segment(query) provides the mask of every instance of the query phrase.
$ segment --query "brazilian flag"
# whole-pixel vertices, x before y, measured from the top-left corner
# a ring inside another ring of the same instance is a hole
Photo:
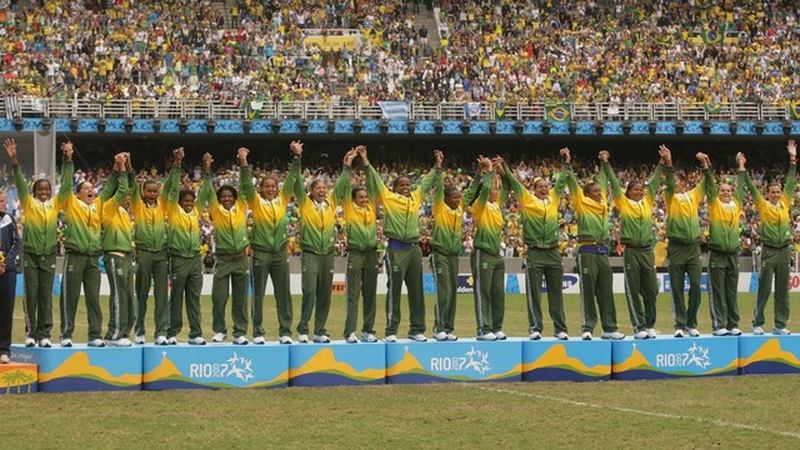
[[[704,104],[704,106],[705,111],[709,114],[718,114],[721,110],[721,104],[716,102],[708,102]]]
[[[708,45],[712,45],[723,41],[724,35],[720,30],[714,30],[704,29],[701,34],[701,37],[704,43]]]
[[[671,46],[673,43],[673,39],[671,35],[666,35],[659,37],[657,40],[658,44],[662,45],[663,46]]]
[[[505,105],[503,101],[497,101],[495,107],[495,119],[498,120],[504,120],[505,118]]]
[[[800,101],[793,101],[789,103],[790,115],[793,120],[800,120]]]
[[[566,122],[570,120],[571,116],[571,107],[570,103],[562,102],[553,101],[545,103],[545,115],[547,119],[552,122]]]

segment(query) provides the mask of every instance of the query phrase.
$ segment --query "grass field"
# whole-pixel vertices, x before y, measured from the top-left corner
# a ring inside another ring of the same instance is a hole
[[[268,391],[101,393],[3,396],[6,430],[1,440],[17,448],[123,447],[238,448],[333,448],[375,446],[381,448],[419,447],[438,448],[623,447],[687,448],[800,447],[800,376],[754,376],[641,382],[468,384],[347,388],[298,388]],[[524,296],[507,297],[506,330],[512,335],[527,335]],[[471,296],[463,295],[459,300],[457,331],[463,337],[474,335],[474,316]],[[344,320],[344,299],[334,296],[329,325],[331,335],[339,338]],[[658,329],[667,334],[672,327],[668,297],[660,295]],[[569,326],[574,337],[579,330],[578,296],[566,297]],[[752,295],[741,295],[742,328],[749,329],[754,299]],[[269,340],[276,339],[274,305],[267,301],[265,316]],[[623,296],[616,298],[621,331],[631,333]],[[21,341],[24,325],[20,301],[15,312],[15,342]],[[205,335],[210,338],[210,299],[203,298]],[[85,312],[80,310],[75,338],[85,340]],[[705,302],[700,314],[702,332],[709,332],[708,306]],[[381,336],[384,322],[381,304],[376,327]],[[432,317],[433,296],[428,298],[428,317]],[[299,298],[295,298],[295,314],[299,312]],[[771,304],[766,317],[772,318]],[[408,325],[405,316],[401,331]]]

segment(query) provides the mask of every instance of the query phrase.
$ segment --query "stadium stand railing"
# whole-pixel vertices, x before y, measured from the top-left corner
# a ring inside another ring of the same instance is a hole
[[[85,99],[68,100],[10,96],[0,98],[0,111],[4,111],[7,118],[26,117],[169,119],[186,118],[231,119],[266,118],[291,119],[380,119],[384,117],[381,106],[343,102],[301,101],[261,102],[257,112],[247,106],[247,102],[233,103],[195,99],[119,99],[104,101]],[[668,121],[691,120],[723,121],[794,120],[789,104],[721,103],[710,108],[708,104],[696,103],[575,103],[562,105],[568,110],[567,120],[586,121]],[[548,117],[548,106],[544,103],[504,105],[500,115],[500,106],[495,102],[465,103],[412,103],[408,107],[408,119],[421,120],[509,120],[514,121],[557,120]]]

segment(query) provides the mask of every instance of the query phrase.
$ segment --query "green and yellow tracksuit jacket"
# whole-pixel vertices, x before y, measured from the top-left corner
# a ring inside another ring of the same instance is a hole
[[[609,239],[609,209],[607,197],[607,182],[605,174],[601,171],[598,177],[598,182],[601,192],[601,200],[597,201],[585,195],[579,185],[575,174],[570,167],[565,167],[566,181],[570,194],[570,201],[576,215],[578,228],[578,245],[598,245],[607,246]]]
[[[530,247],[542,249],[548,249],[556,247],[559,243],[560,237],[559,208],[561,200],[561,195],[566,184],[566,174],[563,170],[557,177],[555,187],[550,189],[546,198],[540,199],[523,186],[506,164],[504,168],[505,173],[504,177],[513,191],[520,206],[524,241]]]
[[[741,218],[743,214],[744,182],[744,174],[740,172],[733,198],[730,202],[726,203],[720,199],[718,189],[712,170],[710,168],[706,170],[704,182],[708,200],[709,228],[709,249],[725,253],[739,253],[741,246],[740,236],[741,230]]]
[[[63,205],[63,209],[67,226],[65,232],[65,246],[67,250],[79,253],[91,255],[99,254],[101,250],[101,224],[102,204],[111,197],[116,189],[118,173],[114,172],[104,184],[100,194],[90,205],[79,199],[72,191],[74,165],[72,161],[65,161],[62,168],[61,189],[66,189],[67,193]]]
[[[117,177],[118,182],[115,194],[102,204],[102,210],[101,219],[103,231],[102,246],[104,252],[113,252],[130,253],[133,248],[132,236],[133,224],[130,218],[130,214],[124,206],[126,197],[129,190],[127,175],[122,175]]]
[[[384,233],[388,238],[398,241],[413,244],[418,243],[420,234],[419,227],[419,214],[424,196],[432,186],[437,169],[433,169],[424,176],[416,189],[412,191],[410,196],[401,195],[391,191],[386,187],[379,174],[370,164],[365,167],[366,172],[368,193],[372,201],[381,203],[383,211],[383,221]]]
[[[463,237],[462,223],[465,209],[471,202],[481,182],[481,177],[474,177],[466,191],[462,193],[460,204],[454,209],[449,207],[445,201],[445,191],[440,170],[437,174],[434,184],[435,189],[432,211],[433,226],[431,242],[432,247],[444,255],[453,256],[459,255],[462,249]]]
[[[207,174],[204,179],[204,183],[198,196],[201,207],[207,210],[214,227],[215,247],[215,253],[219,255],[235,255],[242,254],[250,245],[247,229],[247,203],[243,196],[238,196],[231,208],[227,209],[218,201],[211,177]],[[248,171],[243,168],[243,172]]]
[[[689,191],[681,193],[675,193],[675,181],[674,168],[666,167],[666,176],[665,205],[667,214],[666,229],[666,234],[669,241],[685,244],[699,243],[701,235],[699,212],[699,208],[705,194],[705,181]]]
[[[337,181],[335,192],[343,197],[335,199],[338,204],[342,205],[344,220],[346,224],[346,232],[348,248],[362,251],[375,250],[378,244],[377,238],[376,211],[375,203],[370,200],[365,207],[358,206],[353,200],[351,192],[352,191],[351,180],[351,172],[350,168],[345,166],[340,177]]]
[[[645,248],[654,245],[657,239],[654,230],[654,223],[652,217],[654,207],[662,176],[662,166],[659,164],[654,171],[645,190],[645,194],[641,200],[635,201],[625,195],[613,170],[608,162],[603,162],[601,167],[611,185],[613,194],[613,203],[619,214],[621,227],[620,242],[625,245],[638,248]]]
[[[164,182],[160,195],[152,205],[147,203],[141,196],[140,186],[132,173],[128,175],[129,186],[132,190],[131,197],[131,211],[134,222],[134,240],[136,249],[154,252],[166,250],[168,237],[167,224],[167,194],[178,187],[177,171],[172,171]]]
[[[796,165],[791,165],[788,171],[781,199],[776,204],[764,198],[758,190],[747,172],[743,173],[745,183],[754,201],[760,219],[759,223],[762,242],[769,247],[780,248],[788,246],[792,241],[790,214],[794,192],[797,181]]]
[[[240,181],[241,190],[240,195],[244,196],[245,200],[252,211],[252,232],[251,243],[254,249],[265,252],[276,253],[284,252],[288,243],[287,224],[287,207],[294,192],[296,181],[299,175],[300,161],[296,157],[291,164],[287,177],[278,195],[271,200],[261,197],[256,191],[251,172],[250,167],[242,167]]]
[[[503,236],[504,221],[501,206],[505,201],[506,195],[503,191],[500,195],[498,199],[500,203],[488,201],[493,185],[495,173],[491,172],[483,175],[481,185],[480,192],[477,199],[472,206],[472,212],[475,223],[475,234],[473,242],[474,247],[494,255],[501,256],[501,244]]]
[[[201,233],[199,224],[201,216],[200,212],[196,206],[187,213],[179,203],[180,187],[176,185],[171,189],[167,191],[166,214],[168,230],[167,243],[169,254],[185,258],[193,258],[199,255]],[[175,174],[176,179],[180,178],[180,167],[173,167],[172,170]]]
[[[23,246],[25,253],[37,255],[50,255],[55,254],[58,245],[57,230],[58,215],[70,193],[70,186],[62,182],[56,196],[43,202],[35,198],[35,193],[30,192],[20,167],[17,165],[13,167],[14,177],[23,214],[21,221],[24,227]]]
[[[300,237],[300,247],[305,251],[320,255],[327,255],[333,251],[335,240],[335,216],[338,205],[336,198],[342,199],[346,193],[347,185],[342,180],[338,180],[334,190],[328,193],[325,199],[319,203],[308,196],[302,179],[298,177],[295,183],[295,195],[299,209],[301,230]]]

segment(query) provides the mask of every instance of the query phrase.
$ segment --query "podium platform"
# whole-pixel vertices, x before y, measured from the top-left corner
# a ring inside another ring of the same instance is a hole
[[[521,364],[522,340],[516,339],[489,342],[472,339],[463,339],[453,342],[438,342],[434,341],[420,342],[405,340],[386,344],[386,383],[397,383],[413,384],[479,381],[504,382],[521,380]]]
[[[800,335],[779,336],[771,335],[756,336],[748,335],[738,338],[739,350],[739,369],[741,374],[767,374],[790,373],[800,373]]]
[[[385,384],[386,366],[385,346],[383,342],[349,344],[343,341],[335,341],[327,344],[295,344],[290,347],[289,358],[289,386],[333,386],[340,385]]]
[[[13,360],[10,364],[0,364],[0,395],[5,394],[21,394],[34,393],[38,391],[38,370],[36,364],[14,362]]]
[[[700,337],[677,338],[662,336],[655,339],[637,340],[630,338],[612,342],[612,378],[620,380],[658,379],[707,376],[738,375],[738,337],[716,337],[705,335]]]
[[[211,344],[203,346],[197,346],[185,344],[167,346],[143,345],[142,377],[144,390],[187,389],[254,388],[273,388],[286,387],[288,382],[289,345],[272,344],[256,345]]]
[[[12,346],[12,359],[32,363],[38,365],[38,391],[43,392],[110,391],[137,391],[141,389],[142,375],[142,348],[133,346],[125,348],[117,347],[107,347],[101,348],[89,347],[84,344],[77,344],[70,348],[56,347],[49,348],[27,347],[19,345]]]
[[[600,340],[584,341],[576,339],[561,341],[554,338],[545,338],[535,341],[523,341],[522,346],[522,381],[602,381],[611,379],[611,342]]]

